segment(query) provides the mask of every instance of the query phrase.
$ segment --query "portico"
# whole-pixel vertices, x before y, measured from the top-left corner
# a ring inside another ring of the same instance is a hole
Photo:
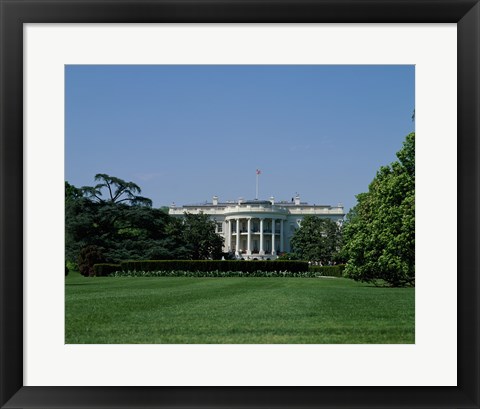
[[[233,252],[237,256],[242,256],[242,258],[265,258],[261,256],[276,256],[277,253],[285,251],[284,246],[284,224],[287,217],[279,215],[271,216],[263,215],[259,217],[240,215],[230,215],[226,217],[227,229],[226,236],[227,248],[229,252]]]
[[[169,214],[178,217],[183,217],[186,212],[195,214],[206,213],[215,225],[215,230],[224,240],[223,251],[230,253],[238,259],[276,259],[279,253],[291,251],[291,240],[296,229],[300,227],[303,218],[307,215],[312,215],[323,218],[329,218],[341,224],[344,215],[343,206],[317,205],[312,205],[300,201],[300,197],[297,195],[289,201],[276,202],[272,196],[269,200],[244,200],[221,202],[214,196],[212,202],[207,202],[200,204],[177,207],[174,203],[169,210]]]

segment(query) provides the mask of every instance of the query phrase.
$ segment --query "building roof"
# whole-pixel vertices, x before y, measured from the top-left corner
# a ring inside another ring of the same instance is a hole
[[[186,208],[193,207],[197,208],[202,207],[225,207],[235,205],[266,205],[270,206],[273,203],[269,200],[261,200],[254,199],[250,200],[247,200],[219,202],[216,204],[207,201],[200,203],[192,204],[188,204],[181,206],[177,206],[175,205],[171,207],[181,207]],[[337,206],[318,204],[310,204],[307,202],[301,202],[297,204],[293,201],[275,201],[272,206],[293,207],[298,206],[325,207],[329,208],[334,207],[340,207],[342,206]]]

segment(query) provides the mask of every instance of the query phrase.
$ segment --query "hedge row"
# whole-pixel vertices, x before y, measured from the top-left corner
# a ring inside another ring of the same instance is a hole
[[[266,272],[281,272],[286,271],[295,273],[308,271],[308,263],[301,261],[277,261],[253,260],[249,261],[243,260],[143,260],[141,261],[127,261],[121,262],[121,270],[125,272],[130,271],[173,271],[210,272],[216,271],[221,272],[232,272],[236,271],[245,273],[261,271]]]
[[[95,264],[93,265],[93,269],[95,276],[107,276],[112,274],[116,272],[117,271],[121,270],[121,266],[120,264],[100,263],[99,264]]]
[[[340,265],[328,266],[310,266],[309,269],[310,272],[314,272],[318,274],[320,276],[343,277],[344,275],[345,265],[343,264],[338,264]]]
[[[324,266],[308,266],[308,262],[296,261],[265,261],[255,260],[249,261],[237,260],[144,260],[142,261],[126,261],[119,264],[102,263],[93,265],[93,271],[96,276],[163,276],[176,277],[180,276],[199,277],[314,277],[325,276],[342,277],[346,265]]]
[[[313,278],[322,276],[320,273],[311,271],[296,272],[286,271],[251,271],[247,272],[243,271],[220,271],[216,270],[208,271],[183,271],[179,270],[157,271],[143,271],[137,270],[135,271],[118,271],[112,274],[113,277],[208,277],[269,277],[290,277]]]

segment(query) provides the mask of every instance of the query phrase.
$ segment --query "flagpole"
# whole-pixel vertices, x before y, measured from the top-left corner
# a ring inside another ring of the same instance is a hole
[[[258,169],[256,169],[256,198],[254,199],[258,200],[258,186],[259,174],[262,172]]]

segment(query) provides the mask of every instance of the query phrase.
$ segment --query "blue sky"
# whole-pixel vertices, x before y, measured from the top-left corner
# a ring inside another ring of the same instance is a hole
[[[378,168],[392,162],[406,135],[415,129],[411,117],[415,103],[414,66],[326,66],[310,65],[200,66],[190,65],[174,66],[70,65],[65,68],[66,128],[65,179],[75,186],[94,185],[94,174],[104,173],[137,183],[142,189],[142,195],[152,199],[155,207],[206,202],[215,194],[222,200],[255,199],[255,170],[260,168],[259,199],[266,199],[273,195],[276,200],[290,200],[298,191],[302,201],[318,204],[344,204],[346,210],[355,205],[355,194],[366,191]]]

